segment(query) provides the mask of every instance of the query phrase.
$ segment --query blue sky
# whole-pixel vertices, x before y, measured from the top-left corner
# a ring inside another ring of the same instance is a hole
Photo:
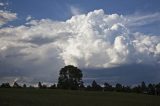
[[[47,83],[56,82],[57,80],[59,69],[65,65],[71,64],[80,67],[84,72],[85,76],[84,80],[88,82],[94,79],[100,82],[104,82],[105,80],[113,84],[119,81],[120,83],[127,84],[136,84],[142,81],[151,82],[158,82],[160,79],[160,37],[160,14],[159,0],[108,0],[40,0],[2,0],[0,3],[0,82],[6,81],[11,82],[16,81],[28,83],[36,83],[40,80]]]
[[[15,21],[17,22],[12,21],[11,25],[19,25],[25,23],[25,21],[26,17],[30,15],[31,16],[35,19],[45,19],[47,18],[60,21],[64,21],[72,17],[73,15],[71,11],[71,7],[76,8],[78,11],[79,9],[80,14],[87,13],[94,10],[98,9],[102,9],[108,14],[115,14],[113,13],[125,15],[139,14],[143,15],[146,14],[150,14],[155,13],[160,11],[160,6],[159,8],[160,1],[158,0],[141,0],[137,1],[131,0],[123,0],[119,1],[115,0],[109,1],[111,0],[103,0],[99,1],[95,0],[90,1],[82,0],[75,0],[77,1],[69,0],[47,0],[43,1],[35,0],[20,1],[14,0],[8,0],[9,6],[7,6],[12,12],[16,12],[17,13],[19,18],[16,20]],[[160,23],[155,22],[153,25],[153,23],[148,26],[145,26],[141,27],[141,31],[142,31],[145,33],[149,33],[160,34],[160,32],[154,29],[159,28],[160,28]],[[151,29],[150,30],[150,25],[153,28]]]
[[[159,8],[160,1],[158,0],[141,0],[137,1],[133,0],[123,0],[119,1],[115,0],[100,0],[102,1],[94,0],[90,1],[90,0],[67,0],[47,0],[43,1],[35,0],[19,1],[15,0],[8,0],[9,4],[10,4],[9,8],[13,11],[18,13],[20,17],[24,18],[29,15],[30,15],[36,18],[36,19],[49,18],[57,20],[65,20],[71,17],[69,6],[73,6],[82,10],[82,13],[86,13],[90,11],[92,11],[96,9],[102,9],[106,12],[110,14],[115,13],[126,15],[131,14],[133,14],[137,12],[144,13],[142,14],[148,13],[159,12],[160,10],[160,6]]]

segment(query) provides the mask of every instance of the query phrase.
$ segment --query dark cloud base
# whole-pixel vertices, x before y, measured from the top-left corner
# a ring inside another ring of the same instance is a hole
[[[145,81],[147,83],[158,83],[160,80],[160,75],[159,77],[160,71],[159,73],[160,67],[158,66],[149,65],[139,64],[133,64],[131,65],[125,65],[113,68],[106,68],[88,69],[83,69],[84,77],[85,84],[86,83],[90,83],[94,80],[95,80],[100,83],[103,84],[104,82],[108,82],[112,84],[119,83],[121,83],[125,85],[132,85],[142,83],[140,82]]]
[[[92,81],[95,80],[99,83],[104,84],[102,83],[107,82],[113,84],[120,83],[126,85],[133,85],[141,83],[143,81],[145,81],[147,83],[159,83],[160,81],[160,74],[159,69],[160,71],[160,66],[147,65],[141,64],[133,64],[131,65],[125,65],[117,67],[111,68],[89,68],[81,69],[83,72],[83,80],[85,83],[86,84],[91,84]],[[42,82],[53,83],[57,83],[57,79],[54,76],[57,76],[58,73],[55,74],[53,70],[53,72],[49,72],[51,73],[50,76],[39,77],[35,75],[29,76],[29,74],[27,73],[23,73],[25,72],[21,70],[17,70],[17,68],[11,67],[7,67],[7,65],[1,63],[0,66],[0,81],[1,83],[5,81],[13,82],[17,77],[19,79],[18,82],[29,83],[33,83],[35,84],[40,81]],[[5,78],[12,78],[7,80]],[[36,76],[35,78],[32,76]],[[29,78],[30,80],[30,81],[28,80]],[[28,79],[25,79],[26,78]]]

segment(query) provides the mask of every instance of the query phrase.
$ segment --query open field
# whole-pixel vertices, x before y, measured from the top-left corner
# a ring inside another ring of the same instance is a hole
[[[160,96],[154,96],[141,94],[127,93],[107,92],[103,92],[83,91],[74,91],[47,89],[0,89],[0,106],[160,106]]]

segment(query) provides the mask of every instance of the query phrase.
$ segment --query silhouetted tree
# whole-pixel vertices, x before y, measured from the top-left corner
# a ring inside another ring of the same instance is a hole
[[[160,83],[158,85],[157,83],[155,87],[156,93],[156,95],[160,95]]]
[[[23,84],[23,88],[27,88],[26,84]]]
[[[144,80],[141,84],[141,87],[142,93],[146,93],[147,92],[147,88],[145,83]]]
[[[43,84],[42,87],[44,89],[48,88],[47,87],[47,85]]]
[[[30,89],[34,89],[35,87],[31,85],[29,87]]]
[[[97,83],[94,79],[92,83],[92,88],[96,88],[98,84]]]
[[[89,85],[87,85],[86,89],[87,91],[91,91],[92,89],[93,88]]]
[[[104,91],[112,91],[113,89],[112,85],[108,84],[109,83],[104,83]]]
[[[47,88],[47,85],[43,84],[40,82],[38,82],[38,88],[43,89]]]
[[[115,89],[115,90],[119,92],[120,91],[122,91],[122,85],[118,83],[117,82]]]
[[[14,88],[21,88],[21,86],[16,82],[14,82],[13,87]]]
[[[139,85],[137,86],[135,86],[132,90],[132,92],[138,93],[142,93],[141,86]]]
[[[43,87],[41,83],[42,82],[38,82],[38,88],[43,88]]]
[[[80,84],[79,88],[80,90],[84,90],[85,88],[84,83],[83,85],[83,81],[81,81]]]
[[[147,91],[148,89],[147,93],[148,91],[148,94],[155,95],[156,90],[155,89],[155,85],[151,84],[149,84],[148,87]]]
[[[95,80],[92,82],[92,90],[102,90],[102,87],[100,85],[99,86]]]
[[[123,92],[131,92],[131,88],[128,86],[123,86],[122,89]]]
[[[10,84],[8,83],[2,83],[0,87],[3,88],[11,88]]]
[[[54,84],[50,86],[50,89],[56,89],[56,84]]]
[[[82,78],[83,74],[82,76],[82,71],[76,67],[73,66],[73,65],[70,65],[66,66],[60,70],[58,81],[58,88],[67,89],[78,89],[78,88],[80,85]]]

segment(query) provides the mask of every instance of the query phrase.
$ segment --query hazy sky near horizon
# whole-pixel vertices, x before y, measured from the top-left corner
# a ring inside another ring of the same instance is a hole
[[[89,82],[94,79],[101,83],[105,81],[115,84],[113,83],[119,82],[125,84],[136,84],[142,81],[150,82],[154,83],[160,81],[160,6],[160,0],[123,0],[119,1],[115,0],[100,0],[102,1],[94,0],[42,0],[44,1],[36,0],[1,0],[0,3],[0,82],[9,82],[11,83],[15,81],[26,83],[36,83],[40,81],[47,83],[57,82],[58,72],[63,66],[71,64],[77,66],[83,70],[85,82]]]

